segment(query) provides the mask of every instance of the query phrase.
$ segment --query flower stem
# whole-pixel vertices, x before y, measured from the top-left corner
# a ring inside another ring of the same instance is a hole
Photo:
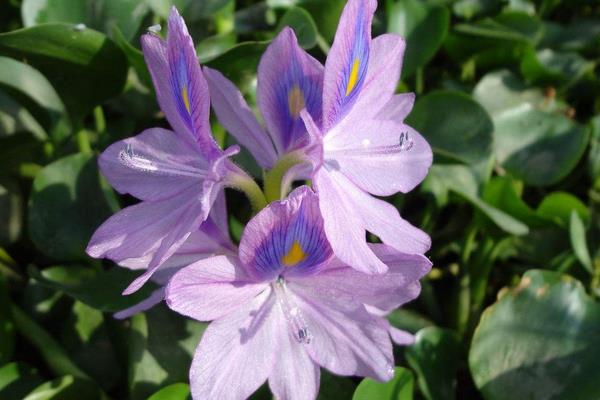
[[[288,153],[278,160],[271,170],[265,172],[264,177],[264,183],[265,195],[268,202],[279,200],[286,195],[282,191],[282,181],[285,175],[292,167],[301,163],[304,161],[297,153]]]
[[[250,202],[254,213],[257,213],[261,210],[267,206],[267,201],[263,192],[257,183],[253,179],[248,176],[240,176],[238,175],[230,180],[230,186],[244,193]]]

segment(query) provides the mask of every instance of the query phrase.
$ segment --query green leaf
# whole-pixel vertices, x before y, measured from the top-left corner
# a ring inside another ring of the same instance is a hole
[[[48,256],[56,259],[67,260],[80,260],[86,258],[84,250],[93,232],[111,213],[100,187],[98,171],[95,156],[83,154],[76,154],[61,159],[46,166],[35,178],[29,205],[29,232],[32,240],[38,249]]]
[[[12,178],[22,175],[22,166],[29,163],[37,165],[37,162],[43,161],[44,157],[42,153],[42,142],[37,138],[28,132],[19,132],[18,134],[5,137],[0,137],[0,176]]]
[[[406,357],[409,364],[416,373],[418,385],[424,397],[428,400],[443,400],[455,398],[455,382],[460,350],[460,342],[456,334],[452,331],[436,327],[428,327],[418,332],[415,339],[415,343],[406,350]]]
[[[73,25],[65,24],[46,24],[0,34],[0,54],[24,61],[38,70],[51,82],[63,101],[73,121],[78,122],[96,106],[120,93],[124,85],[127,73],[127,63],[122,51],[106,36],[90,29],[80,30]]]
[[[35,388],[40,385],[43,381],[38,375],[36,370],[26,364],[18,362],[14,362],[2,366],[0,369],[0,398],[7,399],[22,399]]]
[[[318,28],[319,32],[328,43],[332,43],[343,8],[346,4],[346,0],[329,0],[325,1],[321,0],[299,0],[295,4],[307,10],[312,16]]]
[[[65,351],[43,327],[41,326],[15,305],[11,305],[10,309],[15,326],[20,334],[28,340],[39,352],[45,362],[52,371],[59,375],[67,374],[86,379],[90,378],[78,366],[74,364]]]
[[[185,400],[190,398],[190,392],[189,385],[185,383],[175,383],[161,389],[148,398],[148,400]]]
[[[23,210],[23,202],[19,187],[14,180],[0,179],[0,246],[5,246],[15,242],[20,236],[22,226]]]
[[[24,131],[30,132],[40,139],[45,139],[48,134],[27,108],[5,93],[0,90],[0,140],[8,136],[13,136],[17,133]]]
[[[435,154],[456,161],[471,164],[485,163],[491,156],[493,124],[486,111],[468,95],[459,92],[445,91],[434,91],[418,99],[407,121],[412,126],[424,136],[432,147]]]
[[[353,395],[352,400],[413,400],[413,385],[414,385],[412,372],[406,368],[396,367],[394,378],[387,382],[381,383],[370,378],[366,378],[361,381]]]
[[[572,210],[570,218],[570,225],[569,229],[571,245],[575,254],[582,265],[592,274],[594,273],[592,262],[588,248],[585,229],[583,222],[575,210]]]
[[[109,34],[115,25],[124,33],[127,40],[131,40],[137,31],[143,18],[148,10],[147,3],[134,0],[104,0],[100,2],[92,0],[79,0],[74,2],[70,0],[24,0],[21,7],[23,22],[26,27],[47,23],[57,22],[78,24],[82,23],[92,28]]]
[[[349,378],[340,376],[334,375],[322,369],[321,372],[320,386],[317,400],[326,400],[351,399],[356,387],[356,385]]]
[[[193,353],[207,324],[190,320],[170,311],[162,304],[144,313],[135,315],[132,319],[128,342],[129,370],[128,377],[131,400],[145,399],[161,387],[173,383],[188,381],[188,375]]]
[[[561,226],[566,227],[569,225],[572,211],[576,211],[581,219],[585,222],[589,221],[590,217],[589,209],[575,196],[566,192],[554,192],[547,195],[542,201],[536,210],[536,214],[541,217],[552,221]]]
[[[504,294],[498,301],[484,312],[474,335],[469,356],[469,365],[475,383],[486,399],[498,400],[505,399],[548,399],[552,398],[591,399],[600,397],[598,359],[596,350],[600,345],[600,338],[597,334],[597,327],[600,323],[600,305],[587,295],[579,282],[569,277],[555,272],[536,270],[526,272],[518,286]]]
[[[576,165],[583,154],[587,145],[589,134],[588,130],[561,114],[547,113],[534,109],[526,104],[520,107],[512,109],[494,118],[495,132],[495,150],[498,160],[506,170],[529,185],[544,186],[557,183],[569,174]]]
[[[590,147],[589,154],[588,164],[588,168],[596,186],[600,181],[600,114],[591,119],[589,124],[591,129]]]
[[[118,27],[116,25],[113,30],[113,38],[115,42],[121,49],[125,55],[129,64],[135,71],[137,75],[148,88],[152,88],[152,81],[142,52],[131,44],[125,37]]]
[[[81,399],[100,400],[104,397],[96,385],[91,382],[68,375],[45,383],[41,385],[24,398],[24,400],[77,400]]]
[[[207,62],[207,66],[218,70],[235,83],[241,88],[242,92],[248,92],[248,84],[251,84],[252,79],[256,74],[256,70],[261,56],[270,42],[266,41],[263,42],[247,42],[241,43],[233,47],[221,55],[212,60]]]
[[[62,292],[98,310],[105,312],[116,312],[134,305],[148,297],[155,288],[150,282],[137,292],[131,295],[123,296],[122,292],[140,273],[116,266],[107,270],[78,266],[55,266],[40,271],[33,266],[28,269],[29,275],[42,285]]]
[[[300,46],[305,49],[309,49],[315,46],[317,41],[317,27],[314,20],[308,12],[302,8],[298,7],[290,7],[281,18],[277,26],[276,33],[280,32],[284,27],[289,26],[294,30]]]
[[[412,75],[416,69],[422,67],[430,61],[439,49],[448,31],[450,15],[448,9],[443,6],[434,6],[418,0],[398,0],[390,4],[387,10],[388,23],[388,32],[400,34],[406,41],[406,47],[402,72],[403,80]]]
[[[460,0],[453,3],[452,7],[454,14],[465,19],[469,19],[475,16],[489,12],[500,7],[500,0]]]
[[[237,41],[237,36],[234,32],[225,34],[217,35],[209,37],[198,43],[196,50],[200,63],[204,64],[222,55],[236,45]]]
[[[7,363],[13,356],[15,345],[15,331],[14,324],[10,315],[10,299],[6,279],[3,275],[0,275],[0,365]]]
[[[521,64],[521,72],[527,81],[540,85],[571,83],[578,80],[585,74],[592,71],[594,67],[594,63],[588,61],[577,53],[571,52],[556,52],[550,49],[546,49],[535,51],[531,48],[525,55]]]

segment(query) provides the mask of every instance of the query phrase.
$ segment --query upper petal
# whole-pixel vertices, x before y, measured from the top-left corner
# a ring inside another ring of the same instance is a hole
[[[266,283],[257,283],[246,274],[243,266],[238,266],[239,260],[224,256],[216,256],[201,260],[179,270],[170,280],[166,292],[166,300],[169,307],[175,311],[201,321],[208,321],[222,317],[234,311],[247,302],[251,300],[268,287]]]
[[[187,30],[186,24],[173,6],[168,22],[168,37],[166,43],[161,39],[153,34],[147,34],[142,36],[142,49],[154,83],[158,102],[174,130],[200,149],[203,154],[208,155],[218,152],[218,148],[211,135],[209,121],[209,93],[207,84],[202,74],[192,40]]]
[[[273,202],[253,218],[246,226],[240,243],[239,252],[241,260],[258,279],[272,279],[285,270],[303,271],[307,273],[327,260],[332,254],[323,229],[323,222],[319,210],[317,197],[311,189],[306,186],[302,186],[291,193],[285,200]]]
[[[286,27],[278,35],[269,46],[262,57],[258,68],[257,101],[264,118],[267,128],[280,155],[307,142],[306,129],[300,117],[300,113],[305,107],[316,121],[321,122],[322,100],[323,68],[320,63],[300,48],[292,28]]]
[[[238,310],[211,323],[204,333],[195,353],[190,370],[190,386],[193,399],[211,399],[234,400],[246,399],[265,381],[272,371],[278,356],[280,338],[284,327],[280,326],[281,319],[277,316],[278,309],[269,288],[247,304],[241,304]]]
[[[277,160],[277,155],[272,140],[266,132],[260,125],[242,95],[232,82],[227,79],[219,72],[204,66],[203,71],[208,83],[211,97],[212,106],[220,122],[229,133],[234,136],[238,143],[247,148],[262,168],[271,168]]]
[[[377,114],[376,118],[392,120],[398,122],[402,122],[412,110],[415,99],[415,93],[400,93],[392,96],[384,106]]]
[[[372,0],[350,0],[343,10],[333,44],[328,55],[325,67],[325,72],[323,94],[323,125],[326,129],[331,127],[347,113],[359,96],[367,76],[370,56],[371,36],[371,22],[378,2]]]
[[[324,139],[324,158],[331,163],[360,188],[375,195],[388,196],[400,191],[407,192],[411,190],[423,180],[427,174],[433,158],[431,148],[427,142],[419,133],[409,126],[402,123],[390,120],[375,120],[361,121],[343,132],[337,129]]]
[[[102,153],[99,159],[99,165],[102,173],[116,190],[121,193],[128,193],[142,200],[161,200],[172,196],[193,185],[199,185],[199,181],[207,177],[209,173],[207,163],[185,142],[171,131],[159,128],[151,128],[134,137],[115,142]]]

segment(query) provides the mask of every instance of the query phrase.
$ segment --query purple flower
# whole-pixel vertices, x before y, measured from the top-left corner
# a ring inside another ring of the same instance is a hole
[[[245,399],[267,379],[275,397],[283,399],[309,399],[317,396],[320,377],[319,366],[338,374],[367,376],[386,381],[392,377],[394,364],[391,338],[406,343],[408,334],[391,328],[381,315],[415,298],[421,289],[418,280],[430,269],[431,263],[423,256],[400,253],[385,245],[371,245],[371,249],[389,268],[389,273],[381,275],[367,275],[352,269],[335,257],[326,239],[317,197],[307,186],[294,190],[286,200],[273,202],[248,223],[240,242],[239,256],[220,256],[204,259],[182,269],[174,275],[167,287],[166,302],[173,310],[201,321],[213,321],[206,330],[196,351],[190,373],[192,396],[198,399]]]
[[[147,270],[124,291],[126,295],[137,290],[196,232],[207,218],[213,203],[224,186],[236,186],[241,181],[251,179],[228,159],[237,149],[221,150],[211,136],[209,121],[209,94],[207,85],[198,63],[192,40],[182,19],[174,7],[169,18],[168,37],[166,41],[152,34],[143,35],[142,42],[144,55],[153,79],[158,102],[175,132],[159,128],[149,129],[134,137],[112,144],[100,156],[99,164],[103,175],[119,193],[128,193],[140,199],[141,203],[123,209],[100,226],[91,239],[87,249],[89,255],[96,258],[105,257],[119,263],[127,259],[146,258]]]
[[[350,0],[343,11],[333,45],[324,68],[300,48],[291,29],[284,29],[267,49],[259,64],[257,94],[258,104],[265,120],[266,132],[259,124],[237,89],[219,73],[205,68],[215,111],[224,127],[252,152],[263,168],[277,168],[292,159],[291,167],[284,175],[280,197],[293,179],[310,178],[319,194],[319,207],[324,219],[324,230],[336,256],[358,270],[371,273],[385,272],[387,267],[375,254],[365,240],[366,232],[374,233],[387,245],[410,254],[422,254],[430,248],[430,237],[402,219],[395,207],[373,196],[388,196],[398,192],[409,192],[425,178],[432,161],[431,148],[419,133],[402,122],[413,106],[413,93],[395,95],[405,47],[404,39],[389,33],[371,40],[370,29],[377,2],[372,0]]]
[[[127,318],[137,313],[150,309],[164,299],[166,285],[172,276],[181,268],[207,257],[226,254],[233,255],[237,253],[237,248],[232,242],[228,232],[227,213],[224,193],[222,192],[217,198],[206,221],[201,225],[199,230],[192,233],[178,250],[163,263],[159,266],[150,279],[159,286],[150,296],[137,304],[114,314],[114,318],[121,319]],[[130,258],[120,261],[118,265],[134,270],[141,270],[146,269],[152,258],[152,253],[142,257]]]

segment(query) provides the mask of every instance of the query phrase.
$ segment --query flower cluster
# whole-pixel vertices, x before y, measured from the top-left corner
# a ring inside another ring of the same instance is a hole
[[[165,300],[172,310],[201,321],[211,321],[195,353],[190,373],[192,396],[199,399],[245,399],[266,381],[278,399],[313,399],[318,394],[320,366],[336,374],[366,376],[385,381],[394,376],[392,342],[408,344],[413,336],[390,326],[384,315],[419,295],[419,280],[432,266],[423,254],[430,248],[429,236],[402,219],[394,206],[376,197],[410,191],[425,177],[433,159],[428,143],[403,121],[413,106],[414,94],[396,94],[405,44],[399,36],[388,34],[372,39],[369,31],[377,3],[373,0],[350,0],[345,8],[325,66],[301,49],[291,28],[283,29],[265,51],[258,68],[257,102],[265,124],[261,124],[234,85],[220,73],[200,65],[185,24],[174,8],[169,18],[167,40],[151,32],[142,38],[143,52],[155,86],[158,102],[173,130],[154,128],[110,146],[100,157],[101,172],[118,192],[131,194],[142,201],[113,215],[94,233],[87,250],[92,257],[107,257],[122,266],[144,272],[123,293],[134,293],[150,279],[160,286],[146,301],[116,314],[122,319]],[[248,150],[265,171],[263,189],[229,158],[239,150],[236,145],[223,151],[212,138],[209,121],[210,102],[219,121],[238,142]],[[257,214],[246,225],[238,247],[229,237],[224,191],[227,186],[246,192]],[[377,236],[382,243],[367,243],[367,231]],[[313,184],[291,190],[295,182],[308,180]]]

